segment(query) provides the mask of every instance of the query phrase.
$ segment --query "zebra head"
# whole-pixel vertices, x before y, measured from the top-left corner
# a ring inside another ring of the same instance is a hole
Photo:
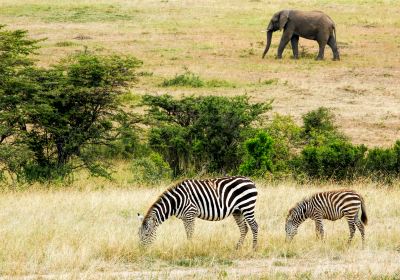
[[[291,210],[288,215],[286,219],[285,227],[286,237],[286,241],[291,241],[293,238],[297,233],[298,224],[297,226],[295,222],[294,223],[293,211]]]
[[[138,218],[142,223],[139,229],[138,233],[140,241],[140,245],[145,246],[149,245],[155,240],[156,236],[157,221],[155,217],[152,215],[148,215],[145,217],[142,215],[138,213]]]
[[[297,230],[301,223],[307,219],[307,201],[303,201],[299,203],[296,206],[289,210],[288,217],[287,215],[285,226],[286,236],[286,240],[290,242],[297,233]]]

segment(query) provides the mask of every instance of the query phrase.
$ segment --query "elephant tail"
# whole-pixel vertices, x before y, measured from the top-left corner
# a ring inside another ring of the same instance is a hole
[[[334,36],[336,43],[338,42],[336,32],[336,28],[334,23],[333,25],[333,30]]]

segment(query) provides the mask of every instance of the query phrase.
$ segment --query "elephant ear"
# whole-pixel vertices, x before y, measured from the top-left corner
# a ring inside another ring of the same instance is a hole
[[[279,30],[282,30],[288,21],[289,17],[289,10],[284,10],[280,13],[279,22]]]

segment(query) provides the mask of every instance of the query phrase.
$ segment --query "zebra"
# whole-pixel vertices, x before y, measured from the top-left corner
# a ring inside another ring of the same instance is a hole
[[[286,233],[286,240],[291,241],[296,234],[299,226],[308,218],[314,220],[316,229],[317,238],[324,239],[324,231],[322,221],[324,219],[334,221],[345,217],[347,220],[350,232],[348,243],[352,241],[357,227],[361,234],[363,247],[364,246],[365,234],[364,225],[367,225],[368,220],[364,200],[361,195],[351,190],[338,190],[334,191],[330,191],[317,193],[309,197],[304,199],[298,203],[294,207],[290,209],[286,219],[285,229]],[[361,208],[361,222],[358,216],[360,210]]]
[[[145,217],[138,213],[138,217],[141,222],[139,233],[140,244],[145,246],[150,244],[155,240],[157,227],[171,216],[175,216],[183,221],[187,236],[189,240],[193,237],[195,221],[195,218],[211,221],[220,221],[232,215],[240,231],[240,238],[236,246],[237,249],[241,247],[248,231],[248,225],[250,226],[253,236],[253,248],[256,249],[257,243],[258,225],[254,216],[255,212],[255,206],[258,192],[254,183],[249,178],[238,176],[202,180],[190,179],[181,182],[163,192],[156,201],[149,209]]]

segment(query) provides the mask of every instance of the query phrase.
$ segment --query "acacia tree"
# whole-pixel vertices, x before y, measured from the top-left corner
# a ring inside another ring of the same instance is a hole
[[[162,154],[173,170],[175,176],[185,172],[194,171],[219,172],[223,173],[235,170],[240,163],[241,144],[245,138],[245,133],[252,129],[251,124],[259,118],[261,114],[270,109],[270,103],[260,103],[250,104],[248,96],[239,96],[231,98],[214,96],[202,96],[198,97],[188,96],[177,100],[168,95],[157,96],[145,95],[142,102],[149,107],[149,117],[155,124],[150,131],[149,144],[153,149]]]
[[[95,147],[110,144],[128,130],[132,131],[137,119],[123,110],[118,98],[119,95],[125,92],[131,83],[136,81],[135,69],[141,65],[141,61],[131,57],[107,56],[97,56],[86,51],[70,57],[47,69],[35,67],[28,57],[36,47],[37,42],[26,39],[26,32],[2,32],[11,43],[3,47],[2,53],[9,58],[7,74],[0,83],[0,158],[3,169],[17,175],[17,179],[38,180],[45,180],[67,175],[77,168],[87,168],[92,174],[106,176],[108,175],[104,166],[93,152]],[[21,159],[17,161],[6,158],[9,152],[21,150]]]
[[[32,155],[27,147],[26,143],[21,142],[21,137],[27,131],[26,122],[26,115],[24,109],[25,105],[29,102],[30,93],[35,89],[30,80],[30,74],[33,66],[33,62],[30,56],[37,48],[38,40],[31,40],[26,38],[26,31],[19,30],[13,31],[5,30],[4,26],[0,26],[0,179],[4,179],[5,174],[12,176],[16,174],[21,174],[23,167],[29,160]]]

